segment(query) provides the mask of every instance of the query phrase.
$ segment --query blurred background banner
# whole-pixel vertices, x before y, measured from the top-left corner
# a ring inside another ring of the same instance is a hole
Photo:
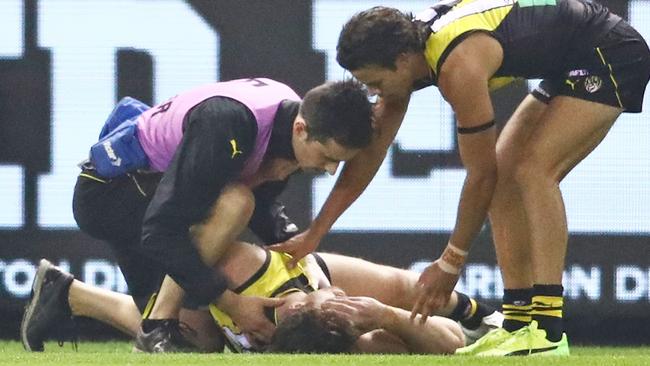
[[[45,257],[73,272],[78,279],[122,293],[128,290],[107,246],[79,232],[72,216],[71,200],[78,169],[76,164],[86,157],[114,103],[127,94],[152,105],[198,84],[244,77],[270,77],[288,84],[300,94],[325,81],[349,77],[335,62],[335,46],[341,26],[354,12],[382,4],[417,13],[433,1],[255,0],[1,0],[0,9],[0,259],[0,337],[17,338],[19,323],[39,258]],[[584,343],[639,343],[650,338],[650,171],[650,95],[641,115],[623,114],[602,144],[562,182],[570,230],[568,261],[564,277],[567,325],[574,341]],[[455,220],[456,206],[464,174],[458,157],[452,112],[434,87],[415,93],[407,117],[381,169],[362,197],[340,219],[320,249],[359,256],[379,262],[419,270],[440,254]],[[458,289],[498,305],[502,284],[492,245],[489,224],[476,242]],[[326,198],[336,178],[304,175],[295,177],[283,196],[292,217],[305,229]],[[650,39],[650,0],[612,0],[603,2]],[[503,123],[534,83],[521,81],[494,94],[498,120]],[[108,329],[88,322],[89,326],[104,332]]]

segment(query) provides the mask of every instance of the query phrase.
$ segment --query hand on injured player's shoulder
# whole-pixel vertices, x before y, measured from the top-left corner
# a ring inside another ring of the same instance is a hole
[[[287,264],[289,268],[294,268],[298,261],[317,249],[322,237],[317,235],[309,229],[296,235],[284,242],[270,246],[269,248],[274,251],[283,252],[292,255],[292,260]]]

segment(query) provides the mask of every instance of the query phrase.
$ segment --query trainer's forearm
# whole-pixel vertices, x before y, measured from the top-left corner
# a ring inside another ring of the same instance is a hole
[[[381,100],[375,110],[375,126],[377,133],[371,144],[365,148],[353,159],[346,163],[333,189],[310,228],[311,232],[320,236],[325,235],[344,211],[360,196],[377,172],[385,157],[388,149],[392,143],[397,133],[405,115],[410,97],[388,101]]]
[[[460,327],[456,322],[446,318],[435,316],[429,317],[424,324],[410,321],[410,312],[394,307],[386,306],[385,316],[380,327],[396,335],[405,342],[411,353],[434,354],[438,354],[443,353],[447,354],[452,353],[458,348],[464,346],[464,336]]]

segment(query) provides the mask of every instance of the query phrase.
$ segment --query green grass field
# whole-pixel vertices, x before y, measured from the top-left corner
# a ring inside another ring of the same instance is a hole
[[[408,356],[386,355],[381,356],[349,355],[324,356],[316,355],[263,355],[213,354],[174,354],[158,355],[136,354],[131,353],[131,345],[126,342],[107,342],[103,343],[81,342],[76,353],[68,343],[61,349],[53,342],[46,344],[46,353],[26,353],[18,342],[1,341],[0,346],[0,365],[153,365],[157,366],[172,365],[226,365],[230,366],[279,365],[334,365],[358,366],[375,365],[402,365],[425,366],[452,365],[456,366],[469,365],[541,365],[545,366],[562,365],[580,366],[615,365],[650,365],[650,347],[640,348],[618,348],[572,347],[572,356],[561,358],[540,357],[492,358],[488,359],[471,357],[449,356]]]

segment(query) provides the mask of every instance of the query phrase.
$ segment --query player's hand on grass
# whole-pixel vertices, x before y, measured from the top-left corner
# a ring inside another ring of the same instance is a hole
[[[275,244],[269,247],[272,250],[290,254],[293,258],[286,264],[290,269],[295,267],[298,262],[307,255],[313,252],[317,249],[322,238],[322,236],[316,234],[309,229],[281,243]]]
[[[335,318],[343,319],[347,322],[361,334],[377,329],[382,328],[382,322],[389,318],[388,307],[382,303],[375,299],[367,297],[337,297],[326,301],[322,304],[322,308],[326,313],[333,314]]]
[[[426,321],[428,316],[433,315],[435,311],[445,306],[448,302],[451,294],[459,278],[459,274],[451,274],[442,270],[439,265],[440,259],[434,262],[423,271],[416,285],[418,295],[415,303],[412,309],[411,320],[414,320],[419,313],[421,315],[420,322],[423,325]]]
[[[275,325],[266,318],[264,311],[264,307],[276,307],[282,305],[283,299],[236,295],[235,301],[233,301],[224,309],[230,316],[242,332],[253,344],[265,343],[269,343],[275,330]]]

